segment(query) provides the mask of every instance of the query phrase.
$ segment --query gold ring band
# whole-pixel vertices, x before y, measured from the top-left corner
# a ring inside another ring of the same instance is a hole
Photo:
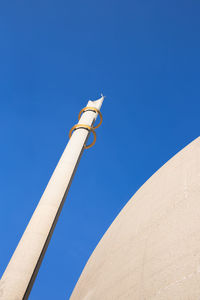
[[[92,143],[88,145],[85,145],[85,149],[91,148],[95,143],[96,141],[96,133],[93,127],[92,127],[88,125],[81,124],[78,124],[74,125],[71,129],[69,133],[69,138],[71,138],[73,131],[79,128],[87,129],[88,131],[92,131],[94,138]]]
[[[95,129],[99,128],[102,123],[103,119],[101,112],[96,108],[94,107],[86,107],[82,109],[79,114],[78,119],[79,120],[80,120],[82,113],[86,111],[93,111],[97,113],[98,113],[98,114],[100,118],[100,122],[94,127],[92,128]]]
[[[96,134],[95,129],[99,128],[102,123],[102,119],[103,120],[101,112],[96,108],[94,107],[84,107],[80,112],[78,118],[80,120],[82,114],[86,111],[92,111],[98,114],[100,118],[100,120],[98,124],[95,127],[83,124],[77,124],[72,127],[69,133],[69,138],[71,138],[73,131],[79,128],[87,129],[89,132],[92,131],[94,138],[92,143],[84,146],[86,150],[87,149],[90,148],[95,144],[96,140]]]

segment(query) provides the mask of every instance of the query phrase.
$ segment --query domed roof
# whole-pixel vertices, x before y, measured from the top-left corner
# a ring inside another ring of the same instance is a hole
[[[200,299],[200,138],[198,138],[171,159],[148,180],[136,193],[122,210],[103,237],[91,256],[83,271],[70,299],[75,300],[145,300],[171,299],[193,300]]]

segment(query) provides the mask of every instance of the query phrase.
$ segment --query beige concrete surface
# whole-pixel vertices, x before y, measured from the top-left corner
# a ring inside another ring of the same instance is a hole
[[[200,138],[198,138],[171,159],[146,182],[130,200],[112,224],[91,256],[69,300],[200,300]]]
[[[33,284],[46,250],[63,205],[78,163],[84,148],[84,145],[88,137],[89,133],[86,129],[77,129],[73,134],[67,145],[47,186],[33,215],[15,251],[4,273],[0,282],[0,300],[16,300],[27,299],[31,290]],[[97,117],[97,113],[93,111],[87,111],[82,114],[79,124],[92,125]],[[104,97],[102,96],[98,101],[88,101],[88,107],[94,107],[100,110]],[[68,137],[68,132],[66,132],[66,141]]]

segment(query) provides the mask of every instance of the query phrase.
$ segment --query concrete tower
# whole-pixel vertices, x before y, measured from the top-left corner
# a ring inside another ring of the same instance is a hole
[[[70,132],[70,139],[60,159],[33,215],[15,251],[4,273],[0,282],[0,299],[5,300],[24,300],[28,298],[30,292],[45,253],[52,235],[72,180],[78,164],[84,149],[90,147],[91,145],[85,146],[90,133],[91,131],[95,137],[92,146],[95,143],[96,137],[95,129],[98,128],[102,120],[100,109],[104,99],[103,95],[98,101],[89,101],[87,107],[82,110],[79,115],[79,123],[73,127]],[[99,125],[93,126],[98,115],[100,115],[100,121]]]
[[[125,206],[103,237],[90,258],[69,300],[180,300],[195,300],[200,299],[200,138],[198,138],[171,159],[146,182]]]

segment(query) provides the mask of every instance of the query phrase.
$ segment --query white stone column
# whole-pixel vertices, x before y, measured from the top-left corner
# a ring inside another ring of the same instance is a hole
[[[84,149],[84,145],[89,137],[89,130],[80,128],[74,131],[59,161],[34,213],[11,259],[0,281],[0,299],[5,300],[15,300],[28,299],[28,297],[32,287],[51,237],[59,216],[76,169],[79,161]],[[87,111],[82,114],[79,124],[83,124],[91,126],[95,121],[98,115],[95,111]],[[99,100],[93,101],[89,101],[87,106],[97,108],[99,111],[105,97],[102,96]]]

